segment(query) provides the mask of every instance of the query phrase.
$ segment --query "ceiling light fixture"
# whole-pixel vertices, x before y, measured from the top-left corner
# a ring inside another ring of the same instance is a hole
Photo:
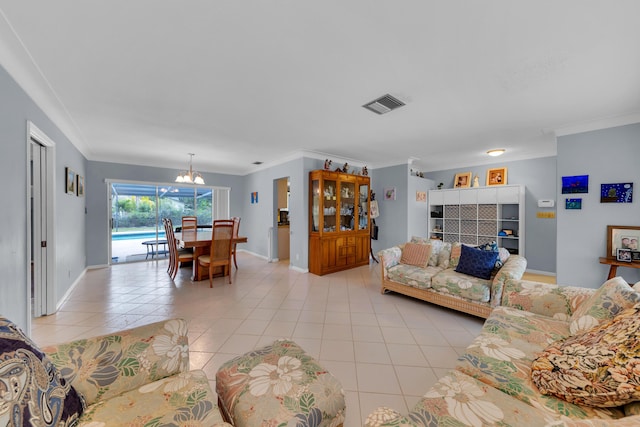
[[[499,156],[505,153],[506,150],[504,149],[494,149],[487,151],[487,154],[493,157]]]
[[[174,182],[182,183],[203,185],[205,183],[200,173],[193,171],[192,164],[192,159],[195,154],[193,153],[188,153],[190,157],[189,164],[189,170],[187,171],[180,172],[176,178]]]

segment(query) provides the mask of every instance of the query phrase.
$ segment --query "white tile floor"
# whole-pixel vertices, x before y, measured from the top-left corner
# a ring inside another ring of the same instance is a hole
[[[221,278],[215,279],[211,290],[207,281],[194,283],[189,280],[191,268],[182,268],[173,283],[166,273],[166,261],[114,265],[110,268],[89,271],[80,281],[57,314],[33,320],[32,337],[42,345],[111,332],[176,316],[189,320],[191,367],[205,370],[214,388],[216,370],[226,360],[282,337],[291,338],[317,359],[340,380],[347,395],[347,413],[345,427],[361,426],[367,415],[378,406],[389,406],[406,413],[443,373],[453,367],[458,356],[480,330],[483,320],[396,294],[380,295],[380,266],[375,264],[321,277],[289,270],[288,263],[271,263],[239,251],[238,258],[239,270],[233,269],[233,285]]]

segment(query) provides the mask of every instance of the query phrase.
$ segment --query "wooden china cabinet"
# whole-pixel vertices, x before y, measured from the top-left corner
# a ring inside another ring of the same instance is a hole
[[[368,264],[370,251],[370,218],[369,213],[370,177],[324,170],[310,171],[309,248],[309,271],[314,274],[322,275]]]

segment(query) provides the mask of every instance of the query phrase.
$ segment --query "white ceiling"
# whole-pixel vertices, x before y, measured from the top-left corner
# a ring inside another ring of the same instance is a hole
[[[387,0],[179,0],[0,0],[0,62],[88,159],[184,169],[190,152],[196,153],[193,168],[203,171],[245,174],[257,169],[252,162],[276,163],[304,150],[367,164],[371,168],[414,161],[414,168],[430,171],[496,162],[484,154],[490,148],[507,148],[503,161],[556,155],[556,135],[640,121],[640,0],[487,0],[483,1]],[[408,104],[385,115],[376,115],[360,106],[388,92]]]

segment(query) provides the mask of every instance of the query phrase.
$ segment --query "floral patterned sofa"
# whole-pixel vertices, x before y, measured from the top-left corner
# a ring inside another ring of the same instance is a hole
[[[640,426],[640,294],[619,277],[608,281],[597,290],[517,280],[506,281],[501,306],[494,309],[479,335],[458,360],[456,369],[443,376],[423,397],[408,414],[403,415],[390,408],[379,408],[368,416],[366,427],[395,426],[484,426],[488,425],[511,426]]]
[[[203,371],[189,371],[189,354],[186,322],[180,319],[173,319],[119,332],[120,333],[79,340],[39,349],[14,323],[0,316],[0,425],[61,426],[101,427],[106,426],[231,426],[224,422],[216,404],[216,398]]]
[[[381,293],[392,291],[484,318],[488,317],[494,307],[499,306],[505,281],[509,279],[521,279],[526,269],[526,259],[518,255],[510,255],[506,250],[497,247],[494,242],[488,243],[485,248],[480,249],[457,243],[447,243],[437,240],[413,236],[410,242],[377,252],[381,260],[382,276]],[[485,264],[479,272],[476,264]],[[477,260],[474,255],[483,258]]]

